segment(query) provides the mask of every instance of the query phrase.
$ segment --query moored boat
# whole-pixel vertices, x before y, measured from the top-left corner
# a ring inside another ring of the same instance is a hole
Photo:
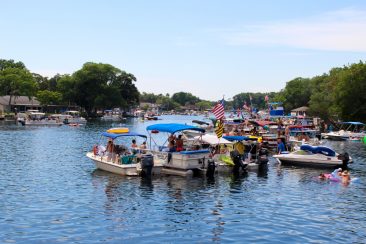
[[[122,130],[122,127],[117,130],[110,129],[111,132],[103,132],[101,136],[108,138],[108,142],[106,147],[100,145],[96,145],[93,147],[93,151],[87,153],[86,156],[91,159],[92,159],[98,169],[121,175],[130,176],[137,176],[141,175],[148,176],[160,174],[162,165],[157,162],[155,164],[153,156],[148,150],[135,148],[129,148],[122,144],[119,145],[114,141],[118,138],[123,137],[142,138],[146,141],[146,135],[144,135],[128,131],[128,129]]]
[[[150,138],[152,138],[151,134],[156,134],[162,132],[166,134],[163,145],[156,145],[155,148],[151,148],[154,155],[154,162],[161,162],[164,167],[162,170],[162,173],[175,175],[179,175],[183,176],[192,175],[194,171],[198,172],[203,171],[207,169],[210,152],[209,150],[201,147],[198,140],[192,141],[186,141],[184,146],[179,150],[173,147],[169,148],[167,145],[169,142],[168,138],[174,138],[174,134],[179,132],[188,131],[195,131],[201,133],[201,135],[206,131],[199,127],[182,124],[170,123],[172,124],[156,124],[148,126],[146,129],[150,134]]]
[[[295,165],[327,168],[342,167],[346,168],[350,162],[352,164],[352,159],[347,153],[341,154],[336,153],[333,149],[323,146],[318,146],[302,145],[299,150],[294,151],[290,153],[279,154],[273,156],[278,162],[282,164]]]

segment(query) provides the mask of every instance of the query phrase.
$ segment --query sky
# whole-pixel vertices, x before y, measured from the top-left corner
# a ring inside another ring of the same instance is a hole
[[[238,0],[133,0],[62,0],[56,1],[42,0],[0,0],[0,59],[12,59],[16,61],[22,61],[31,72],[50,77],[56,74],[70,74],[82,68],[83,64],[87,62],[108,63],[137,77],[136,85],[140,92],[171,95],[179,91],[189,92],[202,99],[214,101],[223,98],[229,99],[242,92],[277,92],[284,88],[287,82],[298,77],[310,78],[328,72],[331,68],[339,67],[366,60],[366,0],[323,0],[319,1],[299,0],[258,0],[254,1]]]

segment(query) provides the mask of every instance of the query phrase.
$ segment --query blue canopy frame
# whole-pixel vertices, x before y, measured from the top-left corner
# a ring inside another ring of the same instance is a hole
[[[169,123],[167,124],[157,124],[151,125],[146,128],[147,131],[151,131],[155,130],[161,132],[167,132],[173,134],[180,131],[189,130],[200,131],[198,132],[204,133],[205,131],[205,129],[190,125],[173,123]]]

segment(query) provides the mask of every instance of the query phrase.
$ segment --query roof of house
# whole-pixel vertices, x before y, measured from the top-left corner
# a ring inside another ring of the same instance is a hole
[[[306,111],[310,108],[308,107],[305,106],[301,107],[291,110],[291,112],[299,112]]]
[[[36,106],[40,106],[40,102],[34,97],[33,96],[30,100],[28,96],[19,96],[15,97],[13,96],[11,100],[11,105],[27,105]],[[0,104],[3,105],[8,105],[9,103],[10,96],[8,95],[6,96],[0,96]]]

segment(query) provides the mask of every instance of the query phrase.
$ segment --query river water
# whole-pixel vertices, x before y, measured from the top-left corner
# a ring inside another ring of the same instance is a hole
[[[347,151],[354,159],[354,163],[351,167],[351,176],[359,178],[359,182],[346,186],[338,183],[322,182],[316,178],[322,170],[306,168],[281,167],[271,158],[267,172],[253,172],[237,177],[230,175],[220,175],[211,180],[200,176],[189,179],[173,176],[154,177],[151,182],[138,178],[124,177],[97,170],[92,161],[84,156],[99,139],[101,131],[120,124],[105,124],[89,122],[86,126],[78,127],[63,126],[55,128],[49,127],[27,128],[10,124],[0,124],[0,163],[1,167],[0,184],[0,243],[131,243],[142,242],[153,243],[192,242],[207,243],[211,242],[222,243],[230,242],[243,243],[253,242],[260,243],[366,243],[366,145],[359,142],[330,142],[326,143],[339,152]],[[147,125],[158,122],[189,122],[198,117],[180,116],[163,116],[163,121],[141,122],[135,119],[128,120],[125,125],[133,130],[144,133]]]

